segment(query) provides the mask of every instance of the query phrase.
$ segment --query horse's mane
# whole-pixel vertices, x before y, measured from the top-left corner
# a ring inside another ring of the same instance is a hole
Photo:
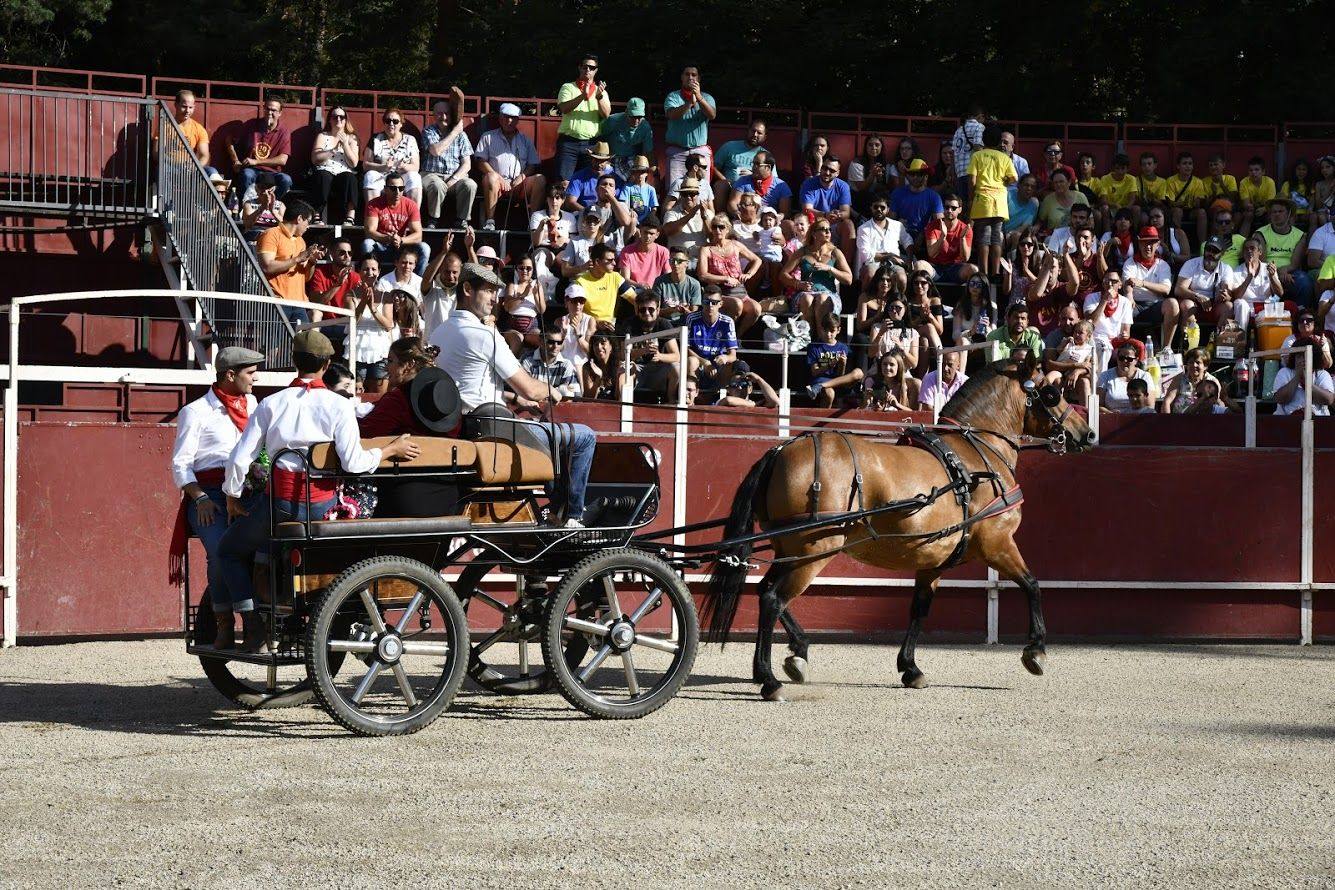
[[[996,419],[1004,406],[998,398],[1007,392],[1007,387],[998,384],[998,379],[1011,380],[1001,371],[1007,366],[1004,361],[989,364],[968,379],[942,409],[941,416],[963,424],[995,425]]]

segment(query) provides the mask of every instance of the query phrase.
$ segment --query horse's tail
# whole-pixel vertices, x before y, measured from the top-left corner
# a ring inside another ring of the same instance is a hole
[[[707,626],[706,640],[724,643],[735,619],[753,545],[747,542],[720,551],[710,577],[709,588],[704,601],[702,622]],[[764,482],[768,480],[772,465],[779,451],[778,447],[768,450],[752,467],[737,490],[724,531],[725,539],[750,535],[756,514],[756,499]]]

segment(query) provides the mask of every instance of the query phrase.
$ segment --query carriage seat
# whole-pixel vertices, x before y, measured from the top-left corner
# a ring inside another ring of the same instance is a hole
[[[538,485],[553,481],[555,475],[550,455],[543,451],[497,439],[468,440],[438,437],[413,436],[422,453],[415,460],[400,464],[404,469],[425,470],[452,470],[469,471],[475,474],[477,483],[483,485]],[[320,443],[312,446],[310,456],[311,466],[317,470],[337,472],[340,468],[332,443]],[[391,442],[393,437],[362,439],[363,448],[383,447]],[[381,469],[396,465],[394,461],[381,460]]]
[[[422,518],[376,518],[332,520],[318,520],[310,523],[312,539],[330,539],[382,535],[416,535],[449,534],[468,530],[472,524],[470,517],[465,515]],[[278,523],[274,535],[279,539],[302,539],[305,533],[303,523],[294,521]]]

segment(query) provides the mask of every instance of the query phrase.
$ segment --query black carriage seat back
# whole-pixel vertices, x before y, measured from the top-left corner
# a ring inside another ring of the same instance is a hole
[[[466,470],[475,474],[477,483],[483,485],[540,485],[555,479],[551,457],[543,451],[499,439],[468,440],[414,435],[413,439],[422,451],[414,461],[396,463],[403,470]],[[336,472],[341,468],[332,443],[319,443],[311,447],[310,462],[315,471]],[[362,439],[362,448],[385,447],[394,437]],[[396,462],[381,460],[381,469],[395,466]]]

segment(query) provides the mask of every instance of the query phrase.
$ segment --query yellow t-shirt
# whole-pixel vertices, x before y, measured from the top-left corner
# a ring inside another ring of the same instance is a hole
[[[1320,281],[1335,279],[1335,252],[1330,255],[1325,257],[1316,278]],[[1317,296],[1324,296],[1323,293]]]
[[[1138,194],[1138,182],[1137,178],[1128,174],[1124,175],[1120,181],[1116,180],[1113,174],[1109,173],[1100,178],[1096,190],[1100,198],[1108,203],[1109,207],[1115,210],[1131,205],[1134,201]]]
[[[1189,181],[1183,179],[1178,173],[1167,179],[1167,199],[1176,206],[1189,208],[1195,205],[1197,201],[1202,201],[1208,196],[1202,179],[1193,175]]]
[[[971,219],[999,218],[1005,220],[1009,218],[1009,210],[1006,188],[1007,180],[1014,181],[1019,179],[1011,157],[995,149],[984,148],[973,152],[968,168],[968,173],[975,177],[974,195],[971,207]]]
[[[598,321],[615,322],[615,309],[617,296],[625,284],[625,279],[617,272],[607,272],[600,278],[596,280],[587,272],[578,276],[576,280],[584,290],[586,297],[586,311]]]
[[[1145,200],[1167,201],[1172,197],[1168,193],[1168,179],[1156,176],[1153,180],[1148,180],[1142,176],[1137,176],[1137,189],[1139,194]]]
[[[1250,177],[1245,177],[1238,185],[1239,198],[1242,203],[1256,206],[1265,204],[1276,196],[1276,187],[1273,179],[1264,175],[1259,185],[1253,182]]]
[[[1228,198],[1237,193],[1238,189],[1237,181],[1235,177],[1226,173],[1221,175],[1219,183],[1209,176],[1202,178],[1204,186],[1207,203],[1211,203],[1218,198]]]
[[[303,237],[288,234],[281,224],[263,231],[256,244],[256,252],[273,254],[276,260],[289,260],[307,249]],[[278,297],[291,300],[308,301],[306,290],[306,277],[298,267],[294,266],[287,271],[267,280]]]
[[[596,138],[600,129],[602,119],[596,98],[586,96],[575,108],[562,116],[558,132],[576,139],[587,140]],[[584,93],[575,82],[567,82],[561,86],[557,96],[558,103],[567,101]]]

